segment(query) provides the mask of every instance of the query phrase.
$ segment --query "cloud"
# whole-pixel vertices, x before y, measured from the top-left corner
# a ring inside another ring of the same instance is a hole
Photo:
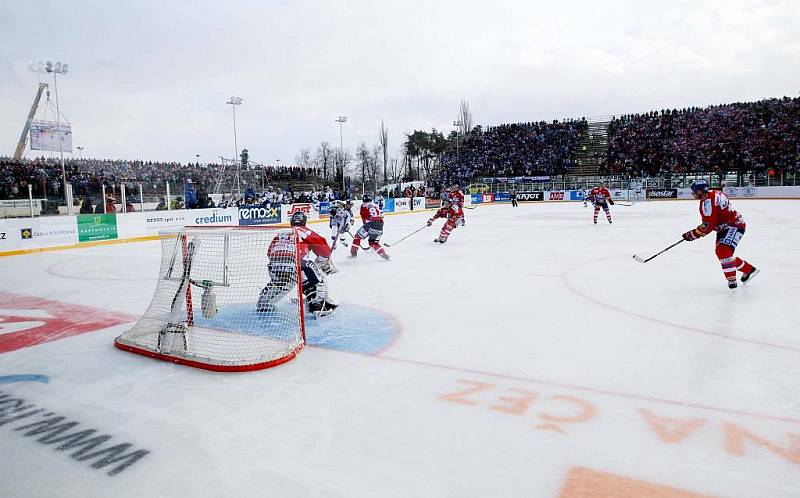
[[[0,48],[0,149],[11,153],[35,91],[36,76],[26,71],[28,60],[50,59],[70,62],[72,71],[58,81],[62,107],[73,123],[75,143],[86,147],[84,155],[190,161],[199,153],[202,161],[233,154],[232,116],[225,99],[234,94],[245,100],[237,111],[239,144],[248,148],[254,160],[291,162],[301,147],[314,149],[322,140],[338,144],[339,127],[333,120],[342,113],[350,118],[344,129],[345,147],[352,149],[360,142],[375,143],[381,117],[391,129],[390,145],[400,147],[404,132],[434,127],[449,130],[461,98],[469,101],[478,124],[603,115],[798,94],[800,13],[792,1],[613,1],[590,4],[576,0],[558,2],[423,2],[419,1],[281,2],[245,1],[120,2],[49,1],[7,3],[0,7],[0,26],[9,41]]]

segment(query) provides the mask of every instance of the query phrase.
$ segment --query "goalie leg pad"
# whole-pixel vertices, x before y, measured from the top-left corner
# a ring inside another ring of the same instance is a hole
[[[267,311],[285,296],[293,288],[296,281],[296,272],[293,265],[289,264],[270,264],[269,269],[271,280],[262,290],[257,303],[256,307],[258,311]]]

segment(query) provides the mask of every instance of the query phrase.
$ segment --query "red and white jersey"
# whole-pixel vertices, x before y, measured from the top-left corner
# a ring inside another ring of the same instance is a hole
[[[451,202],[449,206],[443,207],[438,210],[434,215],[432,219],[443,218],[447,218],[452,221],[456,221],[463,216],[463,212],[462,208],[458,204]]]
[[[313,252],[317,256],[328,258],[331,256],[331,250],[326,240],[314,231],[304,226],[294,227],[297,234],[297,244],[300,259],[303,259],[309,252]],[[288,232],[283,231],[271,241],[268,251],[269,259],[286,258],[292,258],[294,255],[294,241],[292,235]]]
[[[451,203],[455,203],[456,204],[460,207],[464,207],[464,197],[463,193],[459,190],[450,193],[450,197]]]
[[[701,200],[699,209],[701,216],[702,222],[698,229],[702,233],[707,234],[715,230],[721,230],[733,226],[741,228],[745,228],[745,223],[741,215],[731,207],[730,201],[727,195],[720,191],[714,190],[710,190],[705,198]]]
[[[383,221],[382,213],[379,207],[376,203],[372,202],[366,202],[361,205],[360,211],[360,215],[364,224],[373,221]]]
[[[611,194],[607,188],[603,187],[596,187],[591,190],[588,199],[596,203],[606,203],[608,199],[611,199]]]

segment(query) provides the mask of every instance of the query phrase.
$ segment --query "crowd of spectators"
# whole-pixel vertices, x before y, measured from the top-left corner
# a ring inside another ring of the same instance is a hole
[[[664,175],[672,173],[746,171],[797,171],[800,167],[800,98],[785,98],[626,115],[612,119],[608,127],[608,147],[601,161],[600,174]],[[508,124],[470,131],[457,146],[442,154],[438,176],[426,180],[432,184],[467,184],[475,178],[492,177],[553,176],[567,173],[576,163],[582,139],[588,130],[587,119]],[[186,206],[207,205],[208,193],[213,191],[223,171],[230,176],[232,169],[219,164],[87,159],[67,159],[65,165],[66,176],[76,197],[94,197],[100,202],[102,187],[115,189],[122,184],[135,196],[141,184],[146,192],[164,192],[168,183],[174,196],[184,192],[187,178],[197,187],[198,200],[184,199]],[[17,160],[0,157],[0,199],[27,198],[30,185],[35,198],[62,197],[61,164],[55,157]],[[240,170],[241,187],[261,188],[262,193],[252,201],[261,203],[266,195],[274,203],[275,191],[267,190],[268,185],[283,185],[280,196],[295,200],[290,185],[299,182],[320,183],[321,170],[311,167],[283,166],[259,166]],[[225,204],[247,203],[245,196],[238,199],[224,199]],[[330,192],[335,199],[353,195]],[[392,195],[403,196],[406,192],[396,191]]]
[[[567,172],[575,163],[582,133],[589,125],[584,117],[579,120],[506,124],[481,130],[477,129],[469,133],[462,144],[454,150],[450,150],[442,159],[441,181],[445,183],[463,183],[474,177],[500,177],[542,175],[555,175]]]
[[[669,173],[747,171],[771,170],[775,172],[800,170],[800,98],[785,98],[753,102],[728,104],[699,108],[687,108],[679,110],[667,110],[621,116],[612,120],[608,128],[609,147],[601,172],[613,174],[644,174],[654,176]]]
[[[209,164],[126,160],[75,159],[70,158],[65,161],[66,180],[73,185],[73,193],[77,196],[99,196],[103,184],[108,188],[125,182],[129,189],[138,184],[146,185],[145,191],[163,189],[168,182],[174,192],[181,188],[185,179],[191,178],[195,184],[203,185],[209,190],[213,189],[223,169],[222,165],[213,163]],[[28,198],[28,184],[32,185],[34,197],[61,197],[61,166],[58,158],[42,158],[14,160],[3,156],[0,160],[0,199]],[[318,169],[293,166],[265,166],[241,170],[241,182],[245,185],[271,185],[294,181],[310,181],[318,179],[320,173]]]

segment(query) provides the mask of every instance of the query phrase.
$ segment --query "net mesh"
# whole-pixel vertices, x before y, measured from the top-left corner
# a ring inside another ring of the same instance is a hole
[[[130,351],[217,370],[255,368],[264,368],[291,359],[304,344],[302,305],[298,288],[297,236],[292,228],[246,228],[242,227],[202,228],[197,227],[162,231],[162,258],[157,287],[151,304],[136,325],[116,339],[117,346]],[[282,250],[269,255],[270,244],[279,239]],[[263,294],[270,294],[266,301]]]

